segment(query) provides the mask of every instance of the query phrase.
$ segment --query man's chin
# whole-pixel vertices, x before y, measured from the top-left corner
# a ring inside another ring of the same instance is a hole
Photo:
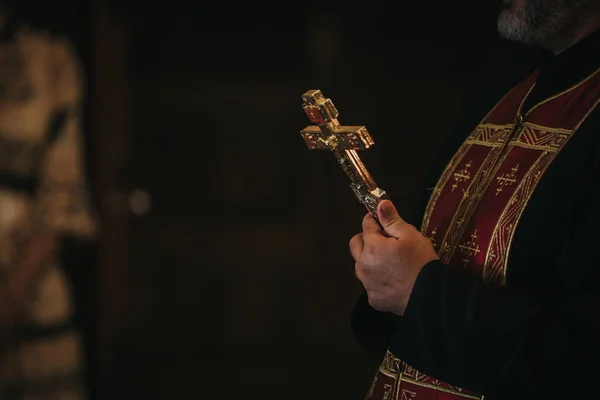
[[[499,34],[504,38],[509,40],[518,41],[524,41],[524,29],[522,21],[515,14],[513,10],[506,9],[501,12],[498,18],[497,23],[497,29]]]

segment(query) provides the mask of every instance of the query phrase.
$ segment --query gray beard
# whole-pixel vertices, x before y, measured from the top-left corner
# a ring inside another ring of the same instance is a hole
[[[579,31],[587,22],[590,15],[589,11],[592,0],[526,0],[525,6],[520,9],[504,9],[499,16],[497,24],[500,35],[506,39],[518,41],[529,45],[538,46],[553,50],[561,50],[570,45]]]

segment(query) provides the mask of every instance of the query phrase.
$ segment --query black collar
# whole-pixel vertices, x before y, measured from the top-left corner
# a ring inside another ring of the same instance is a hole
[[[523,107],[525,112],[536,104],[573,86],[580,82],[590,75],[600,67],[600,30],[597,31],[583,39],[558,55],[555,56],[550,53],[545,53],[539,66],[538,71],[539,73],[536,81],[536,85],[528,97]]]

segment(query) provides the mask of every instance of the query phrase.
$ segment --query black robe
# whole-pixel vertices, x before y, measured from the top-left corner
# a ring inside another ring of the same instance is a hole
[[[570,141],[552,163],[536,188],[521,218],[511,246],[505,287],[484,283],[480,277],[460,272],[436,261],[424,266],[418,277],[403,317],[379,312],[370,307],[365,292],[357,301],[352,317],[352,328],[359,343],[381,360],[388,346],[393,354],[423,373],[454,385],[483,394],[486,399],[532,399],[600,397],[600,388],[596,389],[597,364],[600,360],[600,259],[596,252],[600,247],[600,106],[587,118]],[[541,101],[581,81],[600,67],[600,30],[555,57],[549,57],[538,66],[539,74],[536,85],[524,105],[524,111]],[[454,153],[483,117],[510,88],[531,71],[529,70],[509,83],[490,89],[466,111],[454,130],[447,138],[424,186],[422,198],[413,217],[404,218],[419,226],[432,189]]]

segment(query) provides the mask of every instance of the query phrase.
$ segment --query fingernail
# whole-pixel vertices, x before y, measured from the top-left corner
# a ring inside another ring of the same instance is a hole
[[[389,203],[384,201],[384,202],[381,203],[381,210],[382,214],[387,215],[391,210],[390,204]]]

